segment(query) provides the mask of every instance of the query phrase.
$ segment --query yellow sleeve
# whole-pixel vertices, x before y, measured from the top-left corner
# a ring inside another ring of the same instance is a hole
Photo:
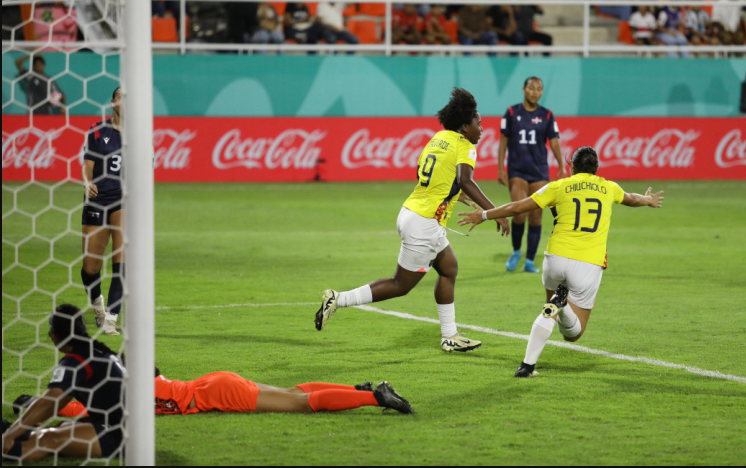
[[[475,168],[477,156],[477,152],[475,146],[464,139],[463,141],[459,141],[459,144],[457,148],[457,164],[466,164],[474,168]]]
[[[624,191],[618,184],[614,182],[610,182],[611,189],[613,193],[614,199],[614,203],[619,204],[623,202],[625,192]]]
[[[556,203],[557,195],[558,193],[559,181],[555,181],[548,184],[543,187],[530,196],[536,203],[542,210],[548,206],[554,206]]]

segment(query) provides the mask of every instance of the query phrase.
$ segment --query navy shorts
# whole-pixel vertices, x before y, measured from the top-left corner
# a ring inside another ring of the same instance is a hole
[[[108,225],[112,225],[111,220],[111,215],[116,212],[122,209],[120,196],[110,197],[100,195],[94,199],[88,200],[84,206],[82,214],[82,225],[101,226]]]
[[[512,169],[508,165],[508,178],[519,178],[527,181],[529,184],[540,181],[549,181],[549,171],[548,166],[544,168],[531,168],[533,169],[518,168]]]
[[[123,449],[123,434],[121,426],[113,427],[108,427],[102,424],[91,423],[96,431],[103,458],[108,458],[116,454]]]

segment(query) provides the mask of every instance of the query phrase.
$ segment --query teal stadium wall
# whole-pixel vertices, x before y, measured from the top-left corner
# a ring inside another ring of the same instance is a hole
[[[561,116],[657,116],[710,117],[737,116],[741,84],[746,74],[746,59],[739,59],[523,58],[439,57],[283,56],[221,55],[155,55],[154,60],[154,109],[157,116],[431,116],[440,108],[452,87],[459,86],[470,90],[476,96],[482,115],[502,115],[508,106],[521,100],[520,89],[526,76],[536,75],[543,78],[546,87],[542,104]],[[67,96],[72,115],[96,115],[101,113],[95,104],[109,100],[119,72],[119,56],[84,53],[70,55],[67,74],[65,54],[45,54],[48,75],[55,77]],[[17,54],[3,54],[3,114],[24,114],[25,95],[11,82],[18,74],[13,62]],[[85,88],[82,78],[89,79]]]

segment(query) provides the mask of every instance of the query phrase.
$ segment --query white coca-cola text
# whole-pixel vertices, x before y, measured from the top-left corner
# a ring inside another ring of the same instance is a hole
[[[24,128],[13,133],[7,137],[3,136],[2,145],[2,169],[13,168],[18,169],[22,167],[47,169],[53,165],[56,153],[56,149],[52,142],[59,137],[61,133],[54,131],[47,132],[34,128]]]
[[[354,133],[348,140],[343,147],[341,159],[344,166],[349,169],[355,169],[368,166],[379,168],[396,167],[394,168],[416,167],[423,147],[434,135],[435,131],[426,128],[414,129],[401,138],[393,137],[371,138],[370,129],[364,128]]]
[[[695,155],[695,148],[689,145],[699,137],[700,133],[694,130],[662,129],[650,138],[640,137],[622,137],[618,128],[611,128],[601,135],[594,146],[598,153],[601,166],[622,165],[626,167],[655,167],[684,168],[693,166]]]
[[[275,138],[267,138],[263,137],[242,139],[240,129],[233,129],[221,137],[214,148],[212,158],[214,166],[219,169],[229,169],[237,167],[245,167],[249,169],[258,169],[262,168],[271,169],[305,169],[314,168],[321,153],[321,149],[315,146],[325,137],[326,132],[319,130],[307,131],[300,129],[287,129]]]
[[[195,138],[197,133],[190,130],[177,131],[170,129],[159,129],[153,131],[154,159],[154,167],[166,169],[184,169],[188,167],[191,157],[191,149],[185,144]]]
[[[746,139],[742,139],[742,134],[740,129],[734,129],[725,135],[720,142],[717,147],[715,155],[715,161],[718,166],[722,168],[729,168],[741,165],[746,165]]]

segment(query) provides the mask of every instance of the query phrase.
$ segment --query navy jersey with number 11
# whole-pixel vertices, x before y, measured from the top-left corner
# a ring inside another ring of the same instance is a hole
[[[541,106],[532,112],[527,111],[521,103],[510,107],[506,111],[501,122],[501,133],[508,138],[508,156],[507,164],[509,177],[518,177],[531,182],[549,180],[547,141],[559,137],[559,131],[558,126],[551,111]]]

